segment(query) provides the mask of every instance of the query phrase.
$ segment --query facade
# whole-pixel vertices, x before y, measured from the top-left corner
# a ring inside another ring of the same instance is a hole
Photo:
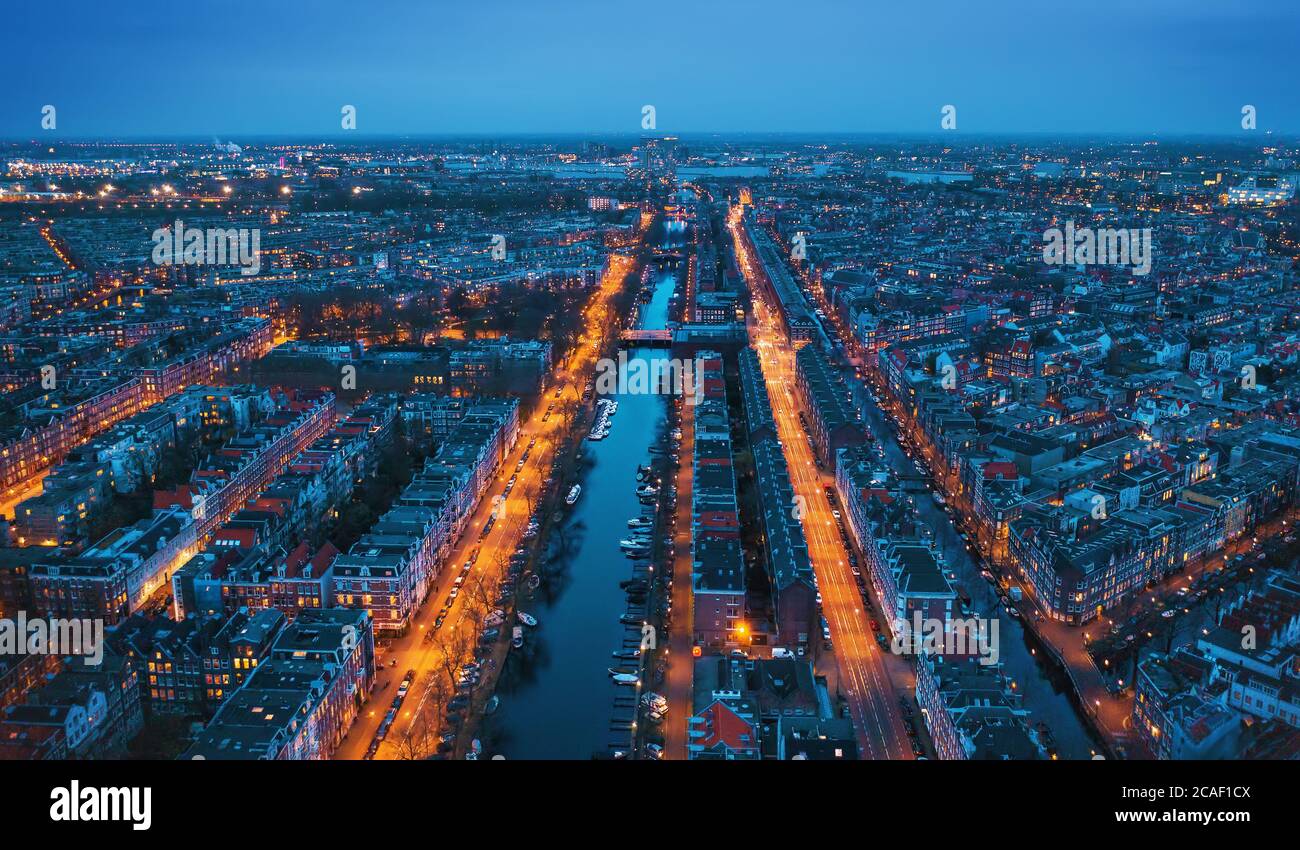
[[[93,665],[77,662],[67,665],[44,685],[29,692],[25,700],[0,709],[0,760],[29,761],[44,760],[119,759],[125,756],[127,744],[140,732],[144,722],[139,678],[128,658],[106,650],[100,663]]]
[[[374,636],[369,615],[363,611],[324,609],[304,613],[276,637],[270,653],[237,690],[227,696],[215,716],[182,758],[292,760],[321,760],[330,758],[343,739],[375,682]]]
[[[998,665],[986,666],[970,660],[954,661],[926,655],[917,666],[916,699],[926,723],[939,758],[946,760],[980,759],[1017,760],[1033,760],[1045,758],[1047,753],[1035,729],[1030,729],[1027,712]]]
[[[839,449],[864,442],[864,432],[857,420],[857,415],[846,398],[846,389],[836,375],[834,369],[818,346],[805,346],[798,351],[796,358],[798,387],[819,461],[826,466],[832,465]]]
[[[109,626],[121,620],[172,579],[171,573],[184,565],[204,541],[283,471],[290,460],[327,431],[334,419],[334,397],[328,394],[288,401],[282,411],[234,438],[195,472],[190,483],[174,491],[156,491],[154,516],[113,532],[77,556],[54,557],[36,564],[31,571],[32,598],[39,610],[54,616],[103,618]]]
[[[519,425],[517,400],[482,401],[469,408],[391,508],[348,552],[333,562],[333,605],[344,608],[361,608],[373,615],[375,632],[385,636],[404,633],[410,626],[412,616],[423,602],[467,520],[517,440]]]

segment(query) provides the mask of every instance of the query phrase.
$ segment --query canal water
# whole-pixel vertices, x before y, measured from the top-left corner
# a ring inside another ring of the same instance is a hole
[[[540,626],[529,630],[524,648],[511,651],[498,683],[499,708],[483,724],[482,737],[486,752],[512,759],[586,759],[626,746],[629,733],[615,724],[615,698],[628,696],[629,689],[613,684],[607,670],[616,663],[611,653],[623,648],[627,628],[618,620],[627,610],[626,595],[619,583],[632,577],[632,563],[620,550],[619,541],[628,536],[627,519],[640,515],[642,508],[636,495],[638,465],[650,462],[649,450],[665,430],[667,408],[664,397],[648,394],[612,396],[619,403],[607,439],[582,442],[581,496],[552,536],[557,552],[547,566],[547,578],[531,600],[521,600],[520,609],[536,616]],[[651,267],[652,299],[640,305],[637,328],[664,329],[681,264],[657,264]],[[684,228],[679,224],[661,230],[660,245],[679,248],[684,239]],[[629,350],[628,361],[641,356],[651,362],[668,356],[666,349]]]
[[[1045,721],[1056,740],[1058,757],[1062,759],[1088,759],[1097,746],[1072,702],[1069,680],[1044,655],[1032,636],[1028,636],[1019,621],[1006,615],[991,584],[981,577],[981,569],[960,540],[959,533],[944,511],[935,504],[925,491],[912,495],[924,524],[933,529],[947,565],[956,573],[958,581],[971,596],[973,610],[981,617],[998,616],[1000,660],[1022,698],[1031,725]],[[849,374],[847,378],[854,391],[855,405],[863,412],[864,422],[884,446],[888,463],[897,472],[912,472],[912,463],[889,430],[883,414],[862,390],[862,384]]]

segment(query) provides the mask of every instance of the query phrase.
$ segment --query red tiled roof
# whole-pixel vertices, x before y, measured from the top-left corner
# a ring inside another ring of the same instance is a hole
[[[752,750],[755,745],[754,726],[743,719],[722,702],[714,702],[698,716],[702,723],[704,734],[695,741],[701,747],[709,749],[721,743],[733,750]]]
[[[319,576],[333,561],[341,553],[330,541],[326,541],[311,562],[313,570],[313,576]]]
[[[985,480],[990,480],[1000,478],[1011,479],[1018,478],[1018,470],[1014,463],[1007,461],[997,461],[985,464],[983,468],[983,476]]]
[[[284,564],[286,577],[296,577],[300,572],[301,567],[308,561],[310,551],[310,547],[308,543],[304,541],[297,546],[286,558]]]

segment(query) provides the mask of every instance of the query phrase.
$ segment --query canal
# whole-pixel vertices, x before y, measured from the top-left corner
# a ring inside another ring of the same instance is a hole
[[[650,462],[650,447],[663,436],[668,408],[662,395],[619,393],[613,397],[618,405],[608,437],[600,441],[583,440],[580,472],[581,495],[552,536],[546,579],[530,599],[521,599],[520,608],[536,617],[540,626],[529,630],[524,648],[511,651],[495,690],[501,701],[496,712],[485,718],[481,733],[486,749],[510,759],[586,759],[625,747],[630,733],[616,719],[615,700],[629,697],[632,690],[615,685],[606,671],[616,664],[611,653],[624,647],[628,629],[619,619],[627,610],[627,597],[619,583],[632,577],[631,561],[622,554],[618,541],[628,536],[627,519],[640,515],[642,508],[636,494],[638,465]],[[650,269],[651,298],[639,303],[638,329],[664,329],[671,299],[684,263],[656,262]],[[659,229],[654,242],[665,248],[680,248],[686,235],[683,225],[678,223]],[[646,348],[629,350],[627,359],[644,358],[650,362],[668,357],[667,350]]]

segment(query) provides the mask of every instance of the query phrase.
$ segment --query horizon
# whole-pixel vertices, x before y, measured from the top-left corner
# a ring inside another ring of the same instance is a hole
[[[645,138],[707,139],[782,140],[806,138],[845,140],[881,140],[960,145],[964,141],[1013,141],[1024,139],[1039,141],[1102,141],[1114,143],[1143,143],[1151,141],[1218,141],[1228,143],[1256,144],[1257,135],[1287,140],[1300,138],[1300,131],[1282,132],[1259,130],[1257,134],[1195,132],[1159,133],[1016,131],[964,132],[960,134],[915,131],[758,130],[732,131],[691,130],[668,132],[649,130],[636,132],[483,130],[470,132],[386,133],[339,132],[315,134],[301,132],[229,135],[196,133],[182,134],[133,134],[61,135],[57,141],[64,143],[116,143],[139,144],[175,143],[211,143],[214,138],[224,142],[243,140],[252,143],[278,143],[289,141],[317,140],[362,145],[376,142],[481,139],[559,140],[582,139],[625,139],[634,141]],[[46,144],[42,136],[0,136],[0,144]]]

